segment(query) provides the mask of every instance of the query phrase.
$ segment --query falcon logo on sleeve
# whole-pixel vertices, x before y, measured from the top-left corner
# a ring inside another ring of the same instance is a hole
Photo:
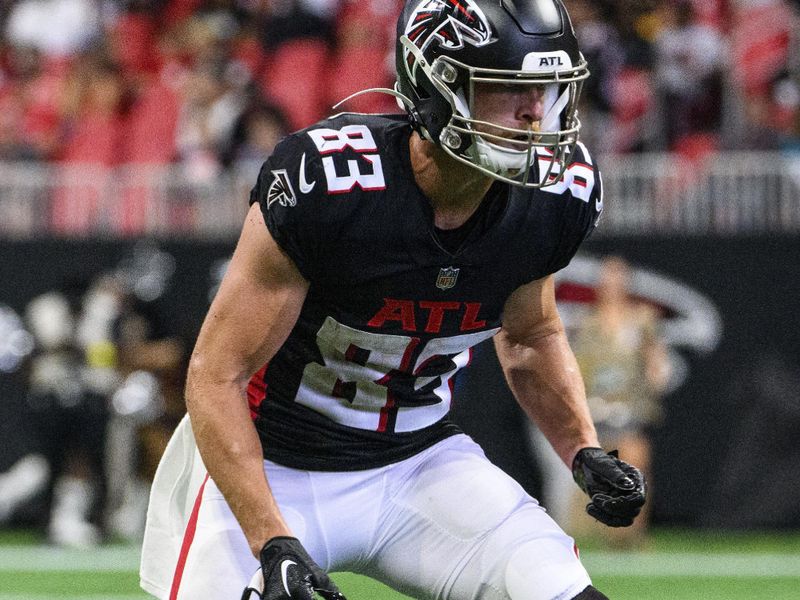
[[[482,10],[471,0],[423,0],[412,13],[405,29],[405,35],[423,54],[431,44],[438,44],[449,50],[456,50],[464,47],[465,43],[478,47],[494,42],[491,25]],[[407,71],[412,80],[416,82],[416,57],[406,48],[404,56]]]
[[[275,170],[271,172],[274,178],[268,189],[267,196],[267,208],[271,207],[273,203],[277,202],[282,206],[287,207],[291,207],[295,206],[297,202],[295,193],[292,187],[285,169]]]

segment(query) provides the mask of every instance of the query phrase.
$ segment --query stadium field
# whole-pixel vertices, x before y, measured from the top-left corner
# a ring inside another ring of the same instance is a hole
[[[582,557],[596,584],[613,600],[797,600],[800,596],[800,534],[724,534],[669,530],[656,532],[648,550],[640,552],[616,552],[604,550],[588,541],[582,542]],[[41,545],[34,535],[24,532],[0,533],[0,600],[147,600],[148,596],[139,590],[137,572],[138,548],[134,546],[112,545],[93,550],[62,550]],[[342,572],[334,577],[350,600],[402,600],[406,598],[373,581]]]

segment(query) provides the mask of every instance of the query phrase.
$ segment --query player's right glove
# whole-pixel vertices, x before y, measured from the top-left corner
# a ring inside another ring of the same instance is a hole
[[[271,539],[265,544],[260,553],[261,567],[244,591],[241,600],[250,600],[254,598],[265,600],[314,600],[316,594],[327,600],[347,600],[325,572],[310,557],[297,538],[285,536],[280,536]]]
[[[616,449],[608,454],[601,448],[586,447],[580,450],[574,458],[572,466],[573,478],[582,490],[590,497],[591,501],[586,508],[587,513],[594,518],[611,527],[625,527],[631,525],[645,503],[645,478],[638,469],[620,460]]]

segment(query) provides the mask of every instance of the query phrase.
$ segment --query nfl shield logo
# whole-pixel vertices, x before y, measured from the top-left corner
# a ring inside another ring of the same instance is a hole
[[[441,268],[436,281],[436,287],[442,290],[447,290],[455,286],[460,269],[451,267],[444,267],[446,268]]]

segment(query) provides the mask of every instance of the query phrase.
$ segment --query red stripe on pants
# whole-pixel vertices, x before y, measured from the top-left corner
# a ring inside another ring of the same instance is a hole
[[[206,474],[195,500],[191,514],[186,529],[175,571],[170,592],[169,600],[176,600],[187,558],[189,550],[195,535],[198,517],[203,494],[205,486],[209,478],[209,474]]]

